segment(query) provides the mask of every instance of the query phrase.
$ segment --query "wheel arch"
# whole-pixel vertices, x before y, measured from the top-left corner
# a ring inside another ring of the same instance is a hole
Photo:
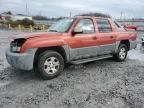
[[[130,41],[128,40],[120,40],[122,41],[118,41],[117,40],[116,45],[115,49],[114,54],[117,53],[118,49],[120,45],[121,44],[125,44],[128,48],[129,51],[130,49]]]
[[[121,40],[119,46],[121,44],[125,44],[127,47],[129,51],[130,49],[130,44],[129,40]]]
[[[67,51],[64,50],[66,49],[62,46],[55,46],[51,47],[46,47],[38,48],[35,54],[34,58],[33,67],[35,67],[37,65],[40,54],[46,51],[46,50],[50,50],[55,51],[61,54],[63,58],[65,63],[67,62],[68,58]]]

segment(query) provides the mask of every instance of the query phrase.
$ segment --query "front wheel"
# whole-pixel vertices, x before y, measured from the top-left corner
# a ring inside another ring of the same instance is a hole
[[[38,71],[44,80],[45,79],[51,79],[56,77],[63,71],[64,65],[64,60],[62,56],[57,52],[53,51],[46,51],[44,52],[40,55],[40,57],[38,63]]]
[[[117,61],[124,61],[126,59],[128,50],[127,46],[124,44],[120,44],[120,45],[117,52],[114,56],[114,59]]]

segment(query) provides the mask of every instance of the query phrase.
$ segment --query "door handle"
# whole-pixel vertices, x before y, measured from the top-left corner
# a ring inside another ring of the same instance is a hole
[[[110,36],[110,38],[114,38],[114,36]]]
[[[95,36],[93,36],[92,39],[97,39],[97,37]]]

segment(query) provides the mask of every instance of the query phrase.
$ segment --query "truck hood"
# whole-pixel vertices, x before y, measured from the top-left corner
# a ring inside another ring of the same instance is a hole
[[[41,37],[42,35],[42,37],[46,36],[44,37],[51,36],[60,36],[65,35],[65,33],[51,32],[39,32],[37,33],[25,33],[19,34],[12,36],[12,39],[19,39],[23,38],[26,39],[36,37]]]

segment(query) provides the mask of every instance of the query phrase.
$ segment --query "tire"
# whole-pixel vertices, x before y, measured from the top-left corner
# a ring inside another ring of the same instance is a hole
[[[47,51],[46,51],[41,54],[39,59],[38,62],[37,70],[41,77],[45,80],[52,79],[56,77],[63,71],[64,67],[64,60],[63,58],[58,52],[49,50]]]
[[[114,56],[114,60],[119,61],[117,62],[125,61],[126,57],[127,57],[128,47],[124,44],[120,44],[117,52]]]

